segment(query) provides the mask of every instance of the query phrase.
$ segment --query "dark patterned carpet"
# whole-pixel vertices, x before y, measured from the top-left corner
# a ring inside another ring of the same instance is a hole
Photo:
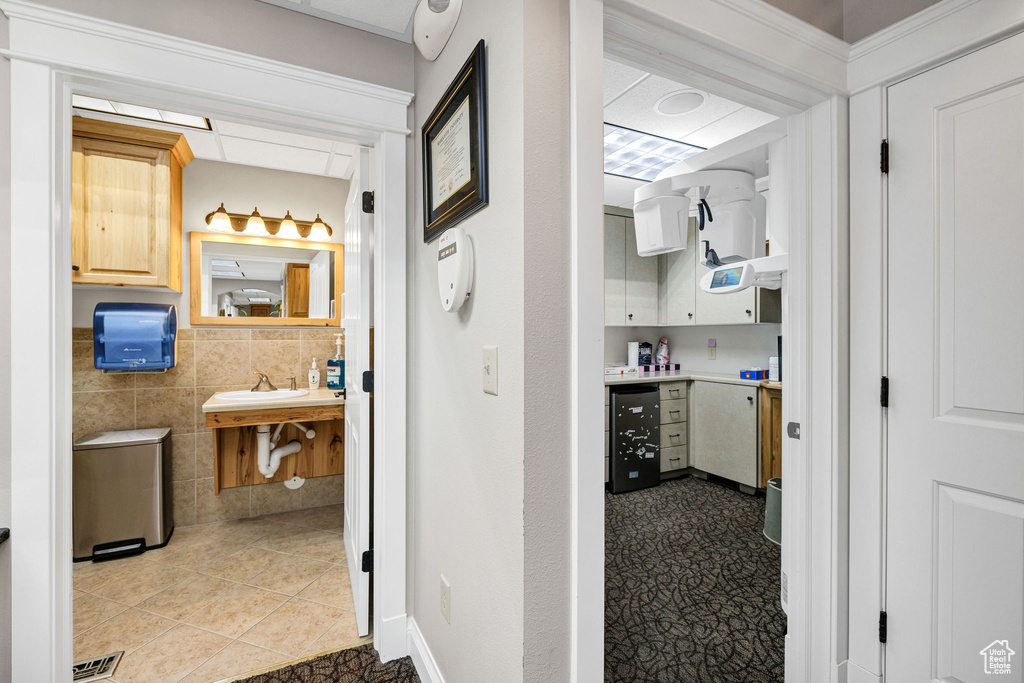
[[[371,643],[321,656],[287,667],[245,679],[241,683],[420,683],[411,659],[406,657],[382,665]]]
[[[785,615],[779,603],[780,549],[763,536],[764,497],[747,495],[722,485],[690,477],[666,481],[654,488],[616,495],[606,494],[606,569],[605,682],[724,683],[783,682]]]

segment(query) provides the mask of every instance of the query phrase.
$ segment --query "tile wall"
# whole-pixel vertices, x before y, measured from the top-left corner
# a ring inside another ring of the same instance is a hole
[[[341,503],[343,495],[343,475],[307,479],[299,490],[289,490],[281,482],[225,489],[215,496],[213,488],[213,446],[211,430],[206,429],[201,405],[217,392],[251,388],[255,383],[254,368],[265,372],[276,386],[287,389],[290,376],[295,375],[298,387],[306,387],[308,370],[314,357],[321,369],[322,387],[326,373],[326,360],[335,354],[334,329],[237,329],[187,328],[178,330],[178,355],[176,367],[163,374],[105,374],[94,368],[92,330],[87,328],[73,329],[73,434],[75,439],[93,432],[167,426],[172,430],[175,523],[179,527]]]

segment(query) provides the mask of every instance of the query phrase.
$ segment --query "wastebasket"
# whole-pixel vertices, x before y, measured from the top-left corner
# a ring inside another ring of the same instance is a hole
[[[149,429],[93,433],[75,441],[73,447],[73,560],[77,561],[109,559],[139,553],[166,545],[174,526],[173,522],[171,465],[172,453],[169,428]]]
[[[764,535],[770,540],[776,544],[781,546],[782,534],[781,519],[782,497],[782,487],[781,478],[769,479],[766,491],[766,507],[765,512]]]
[[[610,406],[611,412],[610,421],[611,441],[609,489],[612,493],[620,493],[654,486],[660,484],[660,413],[659,390],[657,385],[626,385],[612,388]]]

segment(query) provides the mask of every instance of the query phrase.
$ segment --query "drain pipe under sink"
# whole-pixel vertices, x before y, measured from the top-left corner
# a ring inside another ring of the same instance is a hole
[[[284,446],[271,448],[271,425],[257,425],[257,465],[260,472],[265,478],[272,478],[278,470],[281,460],[288,455],[301,451],[302,447],[298,440],[293,440]]]

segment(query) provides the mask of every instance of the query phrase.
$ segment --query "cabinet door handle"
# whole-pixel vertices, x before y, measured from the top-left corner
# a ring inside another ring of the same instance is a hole
[[[681,458],[680,457],[676,457],[674,458],[669,458],[670,462],[677,462],[681,460]]]
[[[680,414],[681,411],[679,410],[669,410],[670,414]]]
[[[678,395],[680,391],[679,389],[670,389],[669,392],[672,395]]]
[[[628,313],[628,319],[631,320],[632,320],[633,316],[634,315],[630,313],[629,315]]]
[[[73,264],[72,266],[72,270],[75,271],[79,271],[80,269],[78,265],[77,264]]]
[[[693,313],[691,311],[689,314],[688,312],[688,317],[691,318],[693,317]]]
[[[747,400],[752,402],[753,401],[753,397],[748,395]]]
[[[746,313],[747,315],[751,315],[752,313],[751,309],[746,309]]]
[[[670,439],[676,439],[680,437],[681,435],[677,433],[678,434],[670,434]]]

